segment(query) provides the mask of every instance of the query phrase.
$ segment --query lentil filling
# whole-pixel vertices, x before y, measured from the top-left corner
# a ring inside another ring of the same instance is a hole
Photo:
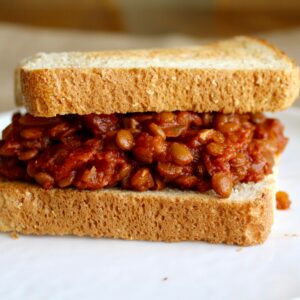
[[[79,115],[68,115],[49,118],[35,117],[28,114],[15,113],[11,124],[3,130],[0,145],[0,176],[6,179],[35,182],[46,189],[73,187],[80,189],[97,189],[116,186],[129,190],[143,191],[150,190],[160,190],[168,187],[205,192],[212,189],[221,197],[229,197],[235,185],[241,182],[258,182],[271,173],[276,155],[280,154],[286,146],[287,140],[283,133],[283,127],[279,120],[267,118],[261,113],[247,114],[196,113],[191,112],[164,112],[160,113],[140,113],[105,115],[101,114]]]

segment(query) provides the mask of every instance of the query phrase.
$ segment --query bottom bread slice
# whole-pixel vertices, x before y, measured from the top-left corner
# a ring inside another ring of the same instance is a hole
[[[229,199],[221,199],[212,191],[202,194],[196,192],[175,190],[169,189],[161,191],[134,192],[117,189],[105,189],[97,191],[82,191],[74,189],[57,189],[45,190],[36,185],[27,183],[0,181],[0,231],[7,232],[13,231],[24,234],[45,235],[70,235],[117,238],[135,240],[168,241],[167,242],[201,240],[216,243],[222,243],[235,244],[244,246],[257,244],[265,241],[270,232],[273,221],[275,195],[276,187],[275,175],[268,175],[263,181],[256,183],[238,184]]]

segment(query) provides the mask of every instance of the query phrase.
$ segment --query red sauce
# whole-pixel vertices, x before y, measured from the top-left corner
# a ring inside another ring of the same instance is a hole
[[[148,113],[101,115],[92,114],[83,116],[75,115],[68,115],[49,118],[34,117],[28,114],[14,114],[12,123],[3,131],[0,143],[0,175],[9,180],[18,180],[37,183],[47,189],[55,187],[75,187],[79,189],[99,189],[107,187],[117,186],[125,189],[141,191],[162,189],[166,187],[172,187],[203,192],[212,189],[222,197],[228,197],[235,185],[241,182],[257,182],[272,172],[275,156],[283,151],[288,139],[283,135],[283,127],[279,120],[266,118],[263,114],[222,114],[218,113],[202,114],[190,112],[164,112],[160,113]]]
[[[287,193],[283,191],[278,191],[276,194],[276,205],[277,209],[281,210],[285,210],[289,209],[291,205],[291,201],[290,201],[288,193]]]

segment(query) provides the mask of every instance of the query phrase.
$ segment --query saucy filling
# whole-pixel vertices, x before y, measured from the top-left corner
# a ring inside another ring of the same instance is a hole
[[[262,180],[264,176],[271,173],[276,155],[282,152],[288,140],[283,134],[283,127],[279,120],[267,118],[262,114],[236,114],[177,112],[163,112],[161,113],[143,113],[107,115],[93,114],[83,116],[69,115],[47,118],[35,117],[28,114],[22,115],[18,113],[13,116],[12,122],[2,133],[0,144],[0,175],[9,180],[17,180],[39,183],[44,189],[74,187],[81,189],[97,189],[116,186],[129,190],[143,191],[150,190],[159,190],[169,187],[204,192],[212,189],[222,197],[228,197],[235,185],[241,182],[256,182]]]

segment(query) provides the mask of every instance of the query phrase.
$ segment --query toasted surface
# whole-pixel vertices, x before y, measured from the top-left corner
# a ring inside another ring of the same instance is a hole
[[[220,199],[211,191],[205,194],[189,191],[170,190],[160,191],[136,192],[113,189],[105,189],[97,191],[81,191],[74,189],[54,189],[46,191],[40,187],[32,184],[17,182],[0,181],[0,231],[16,232],[25,234],[48,235],[71,235],[157,241],[172,241],[201,240],[216,243],[236,244],[245,246],[261,243],[266,239],[271,229],[273,221],[275,189],[275,175],[269,175],[262,181],[258,183],[238,184],[229,199]]]
[[[247,37],[237,37],[232,39],[205,46],[177,49],[134,50],[82,53],[78,52],[68,53],[41,53],[24,60],[16,72],[16,100],[19,105],[23,103],[30,113],[37,116],[53,116],[58,114],[121,113],[133,112],[191,110],[199,112],[220,111],[225,113],[238,112],[276,111],[284,109],[291,105],[299,93],[299,69],[289,58],[277,49],[260,40]]]

